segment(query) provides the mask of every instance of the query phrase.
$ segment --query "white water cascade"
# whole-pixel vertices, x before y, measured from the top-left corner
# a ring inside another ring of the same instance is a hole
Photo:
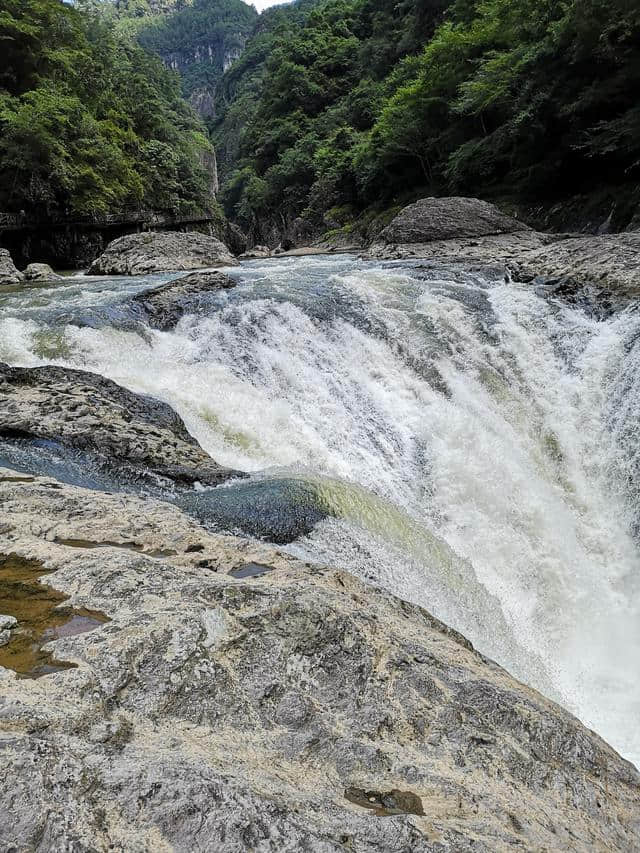
[[[605,316],[537,294],[531,285],[509,283],[497,272],[468,272],[452,267],[366,263],[345,256],[252,262],[233,272],[240,285],[215,297],[207,313],[183,318],[173,332],[161,332],[124,323],[116,308],[151,281],[71,279],[58,289],[15,288],[0,297],[0,360],[23,366],[51,362],[97,371],[136,391],[152,394],[172,404],[208,452],[220,463],[265,477],[292,477],[314,484],[330,512],[309,534],[287,546],[294,554],[345,568],[427,608],[516,675],[561,702],[626,756],[640,765],[640,493],[637,480],[640,456],[640,313],[630,308]]]

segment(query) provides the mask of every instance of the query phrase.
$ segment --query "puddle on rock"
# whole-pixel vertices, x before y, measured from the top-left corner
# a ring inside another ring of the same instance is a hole
[[[98,611],[58,606],[69,597],[38,580],[49,573],[39,561],[25,559],[13,554],[0,556],[0,614],[12,616],[19,622],[11,632],[9,643],[0,647],[0,665],[15,671],[22,677],[36,678],[53,672],[75,667],[74,663],[56,660],[51,653],[43,649],[43,645],[58,638],[71,636],[90,631],[109,621],[106,615]]]
[[[162,558],[174,556],[178,553],[172,549],[154,549],[149,551],[145,551],[143,545],[133,542],[128,542],[100,541],[70,538],[62,538],[56,537],[53,542],[69,547],[84,549],[109,548],[115,548],[132,551],[156,558]]]
[[[351,786],[345,790],[344,796],[348,801],[364,808],[371,809],[376,816],[389,816],[401,814],[411,814],[424,816],[424,811],[421,799],[415,794],[411,792],[405,792],[395,789],[388,792],[369,791]]]
[[[275,570],[274,567],[254,562],[250,562],[233,569],[228,572],[229,575],[235,578],[246,578],[259,576]]]

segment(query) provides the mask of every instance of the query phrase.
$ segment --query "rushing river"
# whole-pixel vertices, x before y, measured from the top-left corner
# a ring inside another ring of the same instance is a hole
[[[129,279],[70,278],[54,287],[24,286],[0,291],[0,360],[21,366],[53,362],[98,372],[136,391],[151,394],[173,405],[202,445],[221,464],[253,473],[251,479],[216,491],[246,508],[244,512],[217,515],[217,527],[255,532],[249,516],[290,504],[305,499],[317,510],[299,537],[283,547],[306,559],[342,567],[427,608],[524,681],[564,704],[623,754],[640,765],[640,454],[640,312],[630,309],[608,316],[543,296],[531,285],[506,283],[500,271],[471,271],[422,263],[367,263],[345,256],[255,260],[229,272],[240,282],[235,289],[211,295],[206,312],[184,318],[173,332],[142,329],[126,308],[129,296],[171,276]]]

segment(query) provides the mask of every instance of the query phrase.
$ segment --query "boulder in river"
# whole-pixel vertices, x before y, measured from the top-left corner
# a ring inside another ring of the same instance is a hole
[[[134,393],[99,375],[83,371],[51,366],[29,368],[13,367],[0,363],[0,438],[16,441],[45,441],[88,453],[108,467],[133,479],[161,476],[177,483],[190,484],[197,482],[214,486],[237,473],[220,466],[211,459],[189,433],[180,417],[166,404],[153,398]]]
[[[24,279],[23,275],[15,266],[8,250],[0,248],[0,285],[7,284],[15,284],[20,282]]]
[[[525,224],[503,213],[492,204],[475,198],[453,197],[423,198],[402,209],[386,228],[382,230],[380,237],[386,243],[413,244],[444,240],[479,237],[488,235],[507,234],[529,230]]]
[[[211,534],[170,505],[120,494],[99,494],[37,476],[29,480],[0,468],[0,502],[8,530],[0,535],[0,551],[47,564],[47,583],[69,597],[65,605],[104,614],[109,620],[84,633],[64,636],[51,644],[57,659],[77,666],[42,678],[21,678],[0,666],[0,848],[39,851],[69,850],[288,851],[391,853],[636,850],[640,848],[640,777],[635,769],[569,713],[516,680],[429,613],[336,569],[315,567],[261,544]]]
[[[28,265],[24,272],[24,278],[28,281],[44,281],[42,282],[61,280],[62,276],[57,275],[49,265],[44,263],[33,263]]]
[[[92,263],[88,272],[92,275],[138,275],[234,265],[236,261],[225,245],[216,238],[196,232],[145,232],[124,236],[112,241],[101,256]]]
[[[183,315],[189,313],[197,313],[204,306],[207,296],[214,292],[235,287],[236,281],[224,273],[217,271],[199,271],[141,293],[133,298],[133,303],[143,309],[147,324],[155,328],[166,330],[174,327]]]

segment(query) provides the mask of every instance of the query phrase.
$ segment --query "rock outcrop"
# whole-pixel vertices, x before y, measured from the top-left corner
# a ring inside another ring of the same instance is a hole
[[[162,330],[172,329],[185,313],[197,313],[206,303],[207,295],[220,290],[234,287],[237,283],[225,273],[214,271],[195,272],[176,280],[141,293],[133,298],[133,302],[144,311],[146,324]]]
[[[518,220],[504,214],[488,202],[473,198],[453,197],[421,199],[403,209],[380,234],[381,240],[386,243],[408,244],[457,239],[481,237],[489,235],[508,234],[527,231],[529,227]]]
[[[216,464],[189,433],[181,419],[168,405],[152,398],[136,394],[99,375],[82,371],[50,366],[31,368],[13,367],[0,363],[0,437],[16,440],[47,440],[94,455],[106,466],[137,480],[157,475],[177,483],[191,484],[195,482],[215,485],[227,479],[235,473]]]
[[[15,266],[8,250],[0,248],[0,285],[9,284],[15,284],[21,282],[24,277]]]
[[[62,276],[57,275],[49,265],[44,263],[30,263],[24,271],[24,278],[28,281],[44,281],[42,282],[61,280]]]
[[[538,276],[545,276],[564,279],[572,284],[589,284],[613,289],[619,294],[634,298],[640,295],[640,230],[626,233],[580,236],[558,241],[522,256],[513,266],[514,276],[526,280]]]
[[[375,243],[366,252],[364,257],[384,260],[389,259],[407,259],[418,258],[448,263],[459,262],[466,264],[478,263],[505,264],[557,241],[558,237],[529,230],[511,234],[489,235],[483,237],[442,240],[435,240],[428,243],[409,243],[397,244]]]
[[[220,266],[234,265],[236,261],[223,243],[215,238],[195,232],[145,232],[124,236],[112,241],[101,256],[92,263],[88,272],[92,275],[136,275],[197,269]]]
[[[23,478],[0,468],[0,502],[4,524],[0,552],[47,563],[47,583],[69,596],[68,605],[102,611],[111,620],[89,632],[51,643],[57,658],[77,666],[39,679],[24,679],[0,667],[0,848],[41,852],[59,850],[285,851],[384,853],[532,850],[564,851],[633,850],[640,848],[640,778],[637,771],[576,719],[477,653],[465,639],[422,610],[337,570],[316,568],[257,544],[209,534],[174,508],[153,500],[89,492],[42,478]]]

